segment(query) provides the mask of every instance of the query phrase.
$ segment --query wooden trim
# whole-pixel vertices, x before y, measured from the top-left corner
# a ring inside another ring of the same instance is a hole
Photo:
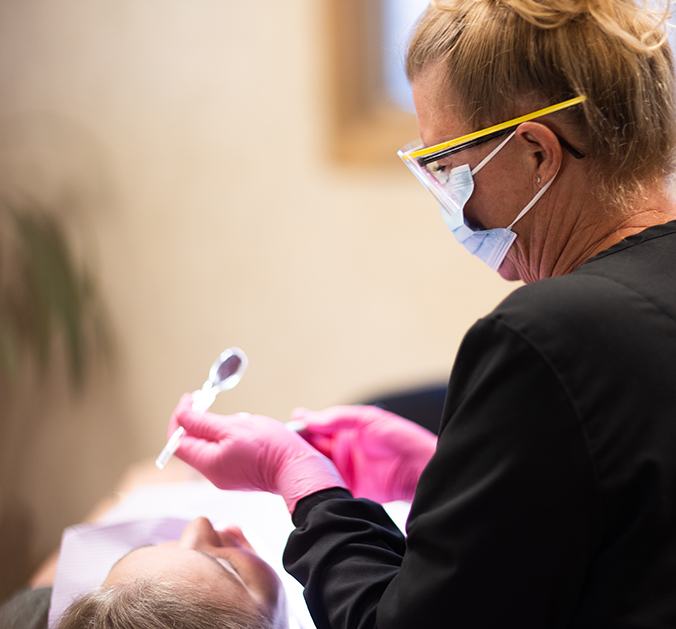
[[[417,136],[417,126],[413,115],[398,108],[387,100],[382,73],[382,0],[325,0],[328,53],[329,131],[329,152],[331,159],[343,164],[365,166],[399,166],[396,150]]]

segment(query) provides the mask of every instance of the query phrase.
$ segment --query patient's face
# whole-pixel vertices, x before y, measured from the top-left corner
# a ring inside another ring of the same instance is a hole
[[[137,548],[115,563],[103,585],[112,586],[145,577],[171,584],[197,584],[205,589],[205,594],[235,606],[255,610],[274,620],[275,626],[286,627],[286,604],[281,582],[272,568],[257,555],[239,529],[233,528],[217,532],[206,518],[198,518],[186,526],[179,541]]]

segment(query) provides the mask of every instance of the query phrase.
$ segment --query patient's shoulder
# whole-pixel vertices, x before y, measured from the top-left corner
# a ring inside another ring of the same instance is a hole
[[[17,592],[9,599],[0,605],[0,629],[47,629],[48,613],[52,589],[47,588],[30,589],[26,588]]]

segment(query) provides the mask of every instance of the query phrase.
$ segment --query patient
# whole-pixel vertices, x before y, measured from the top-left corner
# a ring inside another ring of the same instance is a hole
[[[314,626],[307,623],[300,585],[286,574],[281,579],[271,565],[258,555],[238,527],[229,526],[217,531],[207,517],[194,517],[202,512],[213,518],[222,516],[243,524],[254,533],[269,561],[281,560],[287,513],[282,501],[266,494],[242,496],[236,492],[222,492],[196,477],[194,472],[178,460],[173,462],[161,475],[151,464],[136,465],[117,488],[117,498],[104,501],[87,518],[87,524],[66,530],[60,551],[44,563],[31,580],[30,586],[0,608],[0,628],[46,629],[49,606],[49,627],[61,629],[89,628],[124,629],[282,629]],[[170,523],[176,534],[163,536],[172,540],[133,548],[141,538],[131,535],[126,546],[118,541],[136,525],[154,521]],[[117,545],[92,544],[91,539],[105,540],[108,530],[118,533]],[[88,585],[83,573],[98,574],[98,579]],[[289,593],[291,606],[287,605],[285,590]],[[79,593],[72,605],[74,591]]]
[[[281,582],[272,568],[257,555],[240,530],[234,527],[218,533],[206,518],[197,518],[187,525],[178,541],[134,549],[116,562],[101,587],[79,599],[69,607],[57,625],[59,629],[93,628],[120,629],[157,629],[165,627],[193,629],[211,629],[219,627],[230,629],[287,628],[285,597]]]

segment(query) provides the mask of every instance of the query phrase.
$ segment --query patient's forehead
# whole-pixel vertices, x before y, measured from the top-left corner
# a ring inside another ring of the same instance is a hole
[[[145,578],[168,583],[182,584],[199,582],[201,587],[218,591],[235,591],[244,589],[240,581],[214,559],[196,550],[182,548],[176,545],[157,545],[138,548],[127,554],[114,565],[103,584],[109,586]]]
[[[274,618],[280,627],[286,627],[286,604],[281,582],[271,567],[256,555],[244,550],[237,554],[234,548],[218,547],[207,553],[202,550],[183,546],[174,541],[158,545],[137,548],[121,558],[111,569],[103,584],[103,588],[121,587],[146,580],[175,589],[176,596],[189,595],[196,596],[205,602],[212,602]],[[228,550],[227,555],[219,552]]]

